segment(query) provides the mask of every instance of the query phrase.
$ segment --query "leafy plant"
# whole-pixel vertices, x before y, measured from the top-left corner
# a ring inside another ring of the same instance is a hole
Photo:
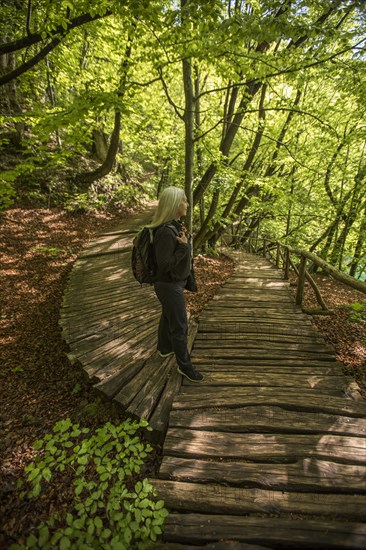
[[[34,250],[42,253],[47,254],[53,257],[57,257],[65,253],[69,253],[70,255],[71,251],[70,250],[66,250],[59,248],[55,247],[51,247],[40,245],[36,246]]]
[[[346,306],[346,307],[352,311],[349,316],[349,320],[353,322],[361,322],[366,321],[366,300],[362,300],[361,302],[354,302]]]
[[[27,476],[26,488],[22,493],[22,497],[30,499],[38,497],[45,487],[52,484],[54,477],[60,472],[66,478],[72,476],[73,500],[72,508],[56,514],[37,528],[35,532],[27,536],[26,545],[13,544],[9,550],[17,550],[26,548],[93,549],[126,549],[133,548],[144,549],[162,533],[162,527],[168,513],[162,500],[157,500],[155,491],[147,479],[136,481],[136,477],[140,474],[144,460],[152,449],[150,445],[142,442],[136,432],[142,427],[148,427],[147,421],[133,422],[129,419],[120,425],[115,425],[109,422],[90,435],[89,429],[73,423],[69,418],[56,423],[52,433],[35,442],[34,448],[38,453],[33,462],[25,468]]]

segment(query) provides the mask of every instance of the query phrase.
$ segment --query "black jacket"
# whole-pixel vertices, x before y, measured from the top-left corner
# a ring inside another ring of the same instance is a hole
[[[154,245],[155,259],[157,268],[155,280],[163,282],[185,282],[190,273],[191,267],[191,245],[188,243],[179,243],[177,240],[177,233],[166,225],[156,228],[154,235]],[[173,220],[170,224],[175,226],[179,234],[183,225],[180,222]]]

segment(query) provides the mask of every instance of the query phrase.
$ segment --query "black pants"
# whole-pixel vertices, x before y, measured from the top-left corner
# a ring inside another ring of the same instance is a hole
[[[188,328],[186,308],[184,293],[184,283],[156,282],[154,285],[155,292],[162,306],[162,312],[159,324],[158,333],[158,342],[157,346],[159,351],[164,354],[174,351],[177,363],[181,367],[187,367],[192,365],[189,353],[187,347],[187,338]]]

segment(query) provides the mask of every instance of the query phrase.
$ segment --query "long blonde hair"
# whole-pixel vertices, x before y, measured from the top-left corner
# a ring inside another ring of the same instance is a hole
[[[171,221],[176,218],[179,207],[181,203],[185,196],[185,191],[181,188],[171,186],[164,189],[159,198],[159,202],[151,223],[146,226],[149,228],[155,228],[163,224]]]

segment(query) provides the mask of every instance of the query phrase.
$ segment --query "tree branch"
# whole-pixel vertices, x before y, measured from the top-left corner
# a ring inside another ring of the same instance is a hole
[[[0,86],[4,85],[23,74],[24,73],[34,66],[41,60],[45,57],[61,42],[61,38],[54,38],[49,44],[42,49],[39,53],[22,65],[9,73],[5,74],[4,76],[0,77]]]
[[[53,31],[49,33],[48,38],[64,36],[71,30],[87,23],[112,15],[113,12],[109,10],[103,15],[98,14],[93,16],[88,13],[80,15],[71,20],[65,29],[60,25]],[[0,44],[0,55],[17,51],[35,44],[43,40],[41,33],[29,33],[28,35],[20,39],[8,43]]]
[[[236,83],[231,85],[219,88],[212,89],[201,92],[199,98],[205,95],[212,93],[223,91],[229,88],[237,86],[238,87],[243,87],[255,84],[253,83],[263,82],[270,78],[292,73],[319,65],[332,60],[341,55],[359,47],[360,44],[366,42],[366,37],[355,44],[345,49],[335,53],[327,57],[313,62],[308,64],[286,69],[281,70],[275,73],[272,73],[265,75],[259,79],[251,79],[247,81],[243,82]]]
[[[184,115],[180,113],[180,111],[184,112],[184,109],[177,106],[171,98],[166,84],[164,80],[161,68],[158,68],[158,71],[161,82],[163,86],[163,88],[169,103],[173,108],[177,116],[182,120],[184,120]]]

